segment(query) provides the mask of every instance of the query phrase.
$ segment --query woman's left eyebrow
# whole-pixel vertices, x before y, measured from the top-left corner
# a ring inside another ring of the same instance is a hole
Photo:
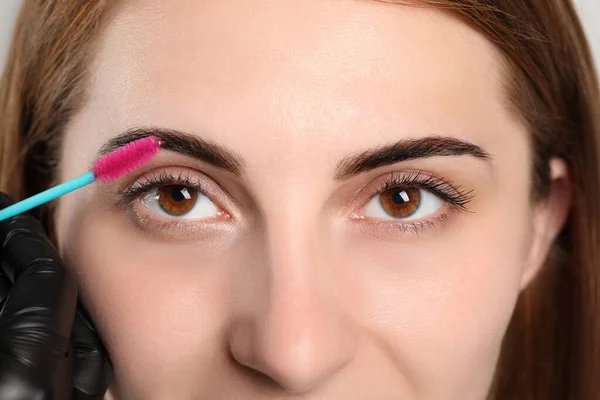
[[[489,165],[492,158],[484,149],[473,143],[458,138],[439,136],[429,136],[421,138],[401,140],[395,143],[364,151],[356,155],[349,156],[343,159],[338,165],[336,169],[335,178],[338,181],[346,180],[357,175],[374,169],[404,161],[420,158],[443,156],[457,156],[468,155],[474,157],[483,161]]]

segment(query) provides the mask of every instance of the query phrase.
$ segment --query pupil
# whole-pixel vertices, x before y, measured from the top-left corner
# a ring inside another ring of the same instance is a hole
[[[399,204],[403,204],[410,201],[410,199],[408,195],[405,190],[398,190],[393,193],[392,199],[394,203]]]
[[[188,198],[189,198],[189,194],[186,198],[187,190],[188,189],[181,187],[174,187],[171,191],[171,196],[175,201],[179,202],[184,201]]]

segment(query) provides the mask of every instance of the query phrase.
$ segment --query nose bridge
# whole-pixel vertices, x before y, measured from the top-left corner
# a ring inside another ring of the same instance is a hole
[[[321,237],[323,232],[319,232],[316,211],[312,211],[312,206],[288,204],[287,206],[279,207],[267,216],[268,220],[265,231],[266,259],[271,274],[287,276],[289,278],[296,277],[299,285],[302,276],[308,277],[318,262],[320,247],[326,246],[326,238]],[[309,281],[305,279],[303,283],[308,285]]]
[[[307,212],[306,204],[302,212],[294,212],[292,208],[283,207],[271,208],[264,232],[263,272],[267,278],[265,293],[257,294],[261,301],[256,302],[250,314],[238,320],[231,341],[231,353],[239,363],[256,370],[269,377],[278,385],[289,392],[302,393],[319,384],[347,365],[354,357],[355,338],[345,322],[343,310],[330,299],[325,288],[336,283],[322,281],[328,274],[321,273],[329,261],[323,248],[328,240],[318,233],[320,224],[314,212]]]
[[[335,261],[329,251],[329,241],[326,228],[320,220],[318,210],[308,205],[295,206],[291,200],[291,206],[274,208],[265,229],[265,251],[263,268],[267,270],[268,288],[265,307],[265,318],[274,322],[284,321],[287,326],[297,325],[299,333],[304,327],[314,325],[325,326],[326,321],[331,321],[335,313],[344,313],[335,303],[327,289],[334,285],[332,273]],[[311,204],[309,199],[306,204]]]
[[[314,177],[304,171],[291,168],[270,179],[270,185],[262,185],[264,190],[259,199],[261,204],[264,265],[272,279],[272,290],[277,291],[280,286],[286,287],[290,285],[305,286],[304,290],[316,283],[313,275],[319,273],[318,265],[326,261],[327,245],[328,239],[326,223],[321,212],[323,201],[318,183],[314,182]]]

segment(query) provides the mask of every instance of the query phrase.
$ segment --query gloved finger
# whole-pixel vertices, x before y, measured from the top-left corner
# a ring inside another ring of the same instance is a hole
[[[80,392],[76,389],[74,389],[73,400],[103,400],[105,395],[104,393],[100,394],[90,395]]]
[[[29,334],[30,342],[24,357],[30,356],[35,358],[35,354],[51,351],[61,352],[63,357],[67,351],[76,300],[76,287],[73,279],[64,266],[57,252],[48,239],[38,221],[25,215],[20,215],[0,222],[0,254],[3,273],[13,286],[9,296],[4,305],[0,322],[8,335],[18,336],[36,331],[44,333],[40,335]],[[5,207],[11,202],[8,197],[0,193],[0,207]],[[49,349],[43,349],[50,341],[54,345]],[[3,337],[4,342],[10,342],[11,338]],[[19,318],[10,318],[17,314]]]
[[[73,394],[74,400],[102,400],[110,382],[112,375],[112,367],[106,351],[82,304],[78,303],[73,325],[71,341],[74,352],[73,384],[74,390]]]
[[[16,362],[10,355],[0,354],[0,394],[2,399],[19,400],[44,399],[49,397],[44,397],[45,393],[44,382],[38,379],[28,379],[32,375],[30,366],[23,363]]]
[[[4,274],[1,268],[0,270],[0,310],[1,310],[4,303],[9,294],[12,287],[12,284]]]

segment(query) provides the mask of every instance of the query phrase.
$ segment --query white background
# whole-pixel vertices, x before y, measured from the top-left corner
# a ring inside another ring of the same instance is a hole
[[[589,39],[596,59],[596,64],[600,67],[600,0],[574,0],[580,13],[584,25],[587,30]],[[0,0],[0,70],[2,69],[15,18],[21,0]],[[523,0],[512,0],[515,1],[525,1]]]

